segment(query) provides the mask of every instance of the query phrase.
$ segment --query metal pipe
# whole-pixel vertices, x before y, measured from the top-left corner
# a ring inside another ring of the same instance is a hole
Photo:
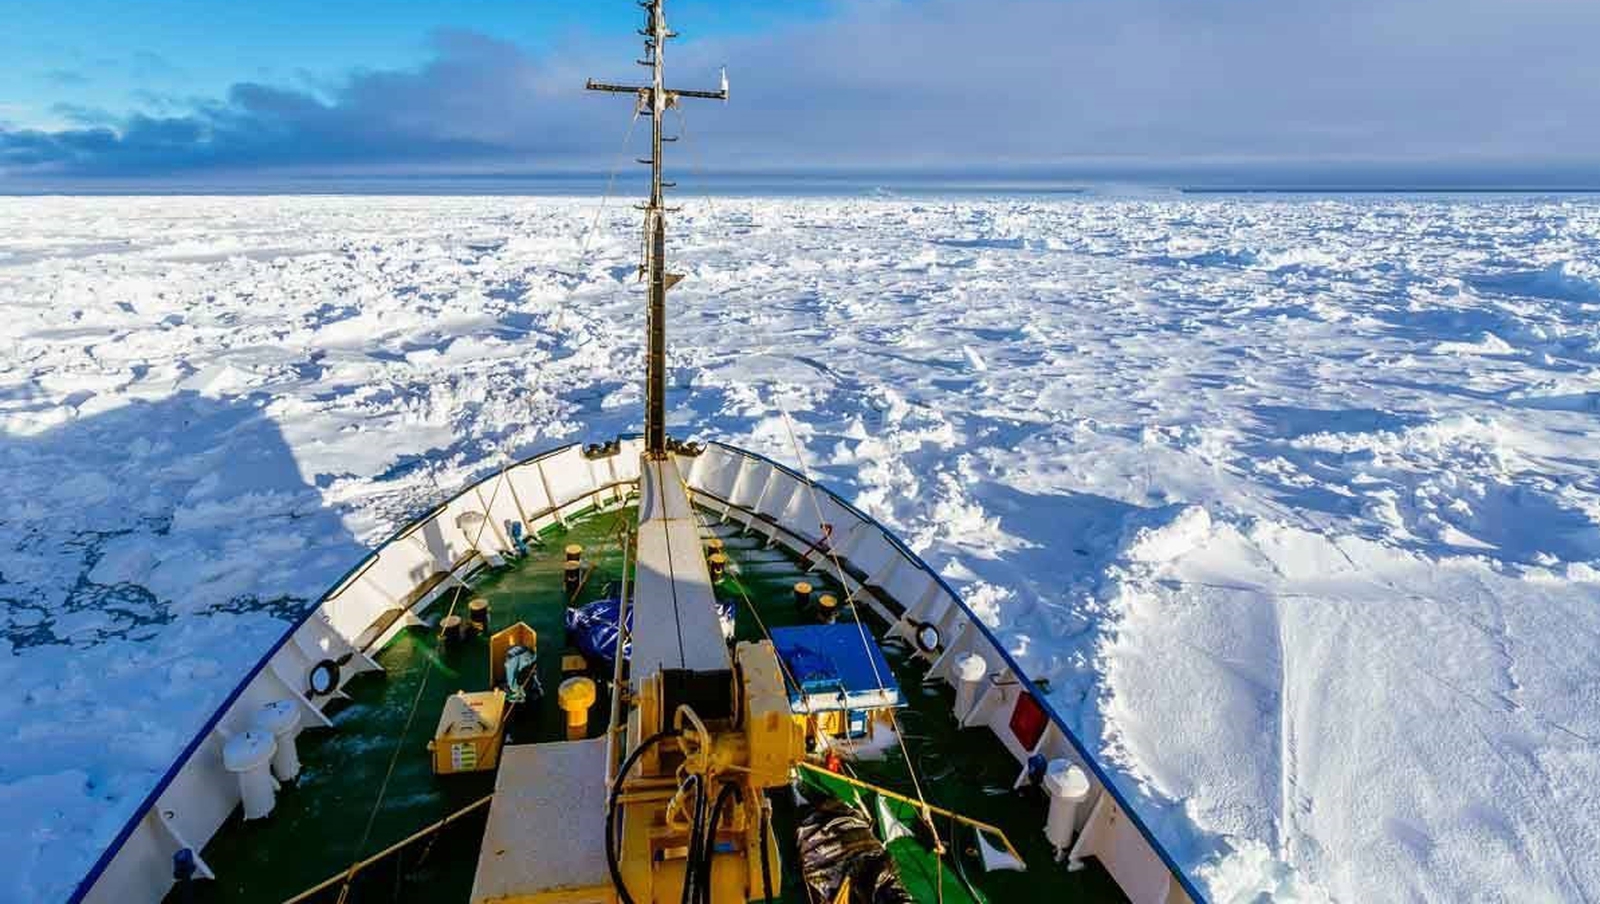
[[[624,690],[622,676],[624,659],[623,652],[629,633],[627,629],[630,604],[630,558],[633,551],[633,529],[631,525],[626,531],[623,547],[623,565],[619,605],[619,615],[617,644],[615,652],[611,699],[606,732],[606,761],[608,786],[615,780],[615,768],[619,760],[620,748],[617,742]]]
[[[668,34],[662,0],[651,0],[650,13],[652,80],[649,95],[652,117],[651,192],[647,217],[649,234],[648,279],[646,415],[646,455],[651,458],[663,458],[666,449],[664,415],[666,337],[665,332],[665,214],[663,202],[663,122],[667,99],[663,81],[664,49]]]
[[[963,815],[956,812],[917,800],[844,774],[832,772],[808,762],[796,763],[797,768],[807,770],[831,780],[837,780],[872,792],[926,811],[939,814],[997,836],[1004,845],[1008,853],[1020,860],[1023,859],[1004,832],[998,827]]]

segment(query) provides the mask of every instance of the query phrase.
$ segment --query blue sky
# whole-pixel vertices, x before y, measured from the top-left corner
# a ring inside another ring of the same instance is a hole
[[[490,35],[540,54],[590,35],[629,36],[637,26],[638,10],[630,1],[473,0],[463,3],[275,0],[271,2],[235,3],[158,0],[137,3],[82,0],[72,3],[12,0],[6,4],[6,28],[0,31],[0,64],[6,87],[0,101],[0,118],[19,126],[58,127],[71,123],[62,106],[117,113],[164,104],[175,109],[198,97],[221,97],[237,82],[249,81],[309,87],[336,83],[353,70],[393,70],[422,66],[434,53],[433,35],[444,30]],[[671,5],[675,19],[691,20],[700,35],[737,35],[822,16],[826,5],[815,0],[711,3],[706,0],[678,0]]]
[[[1187,184],[1303,184],[1600,185],[1600,104],[1600,3],[1584,0],[796,0],[787,2],[670,0],[669,19],[686,37],[670,49],[675,83],[708,86],[725,63],[734,82],[734,102],[688,110],[703,166],[728,173],[937,173],[979,178],[1154,181]],[[635,78],[639,11],[629,0],[271,3],[10,1],[0,45],[0,185],[200,182],[246,187],[288,177],[535,175],[605,170],[627,122],[626,102],[581,91],[583,77]]]

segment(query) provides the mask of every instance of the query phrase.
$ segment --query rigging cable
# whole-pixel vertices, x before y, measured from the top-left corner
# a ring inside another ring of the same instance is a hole
[[[347,901],[353,881],[358,870],[362,853],[365,849],[375,824],[376,818],[384,800],[406,738],[409,734],[422,698],[434,668],[435,658],[430,656],[426,660],[426,665],[414,696],[409,706],[406,721],[396,740],[384,777],[367,819],[360,841],[355,849],[355,858],[340,890],[338,902],[342,904]],[[498,497],[500,486],[504,483],[507,470],[503,465],[489,504],[484,507],[484,517],[471,541],[471,547],[476,553],[483,534],[489,523],[489,513]],[[464,580],[459,578],[449,610],[453,614],[462,591],[467,586]]]
[[[498,497],[501,487],[505,482],[509,466],[503,463],[494,488],[491,494],[490,501],[483,509],[484,520],[479,526],[476,534],[471,542],[471,549],[482,558],[478,545],[489,522],[489,515]],[[446,619],[454,615],[459,602],[461,593],[467,586],[463,579],[457,579],[458,582],[446,613]],[[442,638],[444,620],[440,621],[440,637]],[[480,503],[483,498],[479,495]]]
[[[929,808],[914,761],[907,746],[899,723],[892,708],[887,712],[920,806],[919,818],[926,824],[934,838],[934,852],[936,856],[936,886],[940,904],[944,901],[943,872],[937,865],[946,849],[932,821]],[[842,565],[832,544],[828,542],[826,550],[854,619],[879,691],[886,693],[887,686],[871,653],[870,642],[855,601],[855,591],[850,590]],[[805,458],[799,446],[790,415],[775,394],[773,398],[784,421],[786,431],[804,479],[821,530],[826,530],[821,509]],[[680,106],[674,106],[682,135],[688,137],[687,119]],[[691,171],[700,176],[698,146],[694,144],[691,148]],[[716,217],[715,207],[708,190],[702,194],[712,217]],[[742,582],[735,581],[736,585],[750,610],[755,614],[755,608],[743,590]],[[770,641],[771,635],[757,613],[758,623]]]
[[[641,114],[641,107],[637,104],[607,178],[606,186],[600,203],[596,209],[589,228],[585,233],[580,243],[579,256],[574,272],[574,282],[560,302],[554,330],[559,333],[564,325],[564,318],[567,307],[581,282],[580,273],[587,259],[590,244],[594,235],[597,231],[601,216],[609,202],[620,166],[629,144],[636,124]]]
[[[680,103],[672,108],[678,119],[681,136],[687,143],[690,149],[690,168],[692,175],[704,185],[706,181],[706,175],[710,170],[702,170],[698,144],[688,141],[689,135],[686,116]],[[706,203],[708,210],[713,221],[719,218],[709,187],[704,187],[700,193],[702,198]]]
[[[887,712],[921,808],[919,816],[929,829],[934,838],[934,852],[936,856],[936,884],[939,902],[944,902],[943,871],[937,864],[945,852],[944,844],[932,822],[929,807],[914,764],[893,708],[888,708]],[[834,546],[829,543],[826,552],[834,566],[841,588],[845,588],[845,601],[849,606],[856,623],[863,647],[880,691],[886,693],[886,685],[871,652],[871,644],[855,601],[855,591],[849,589],[844,570]],[[775,394],[773,400],[783,419],[785,428],[807,489],[819,525],[825,522],[814,483],[793,427],[792,418]]]

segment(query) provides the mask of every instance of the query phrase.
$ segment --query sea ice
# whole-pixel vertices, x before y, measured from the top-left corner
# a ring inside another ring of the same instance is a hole
[[[747,199],[694,203],[672,221],[670,253],[688,279],[672,293],[670,427],[678,435],[722,438],[794,463],[793,433],[817,476],[897,531],[961,589],[1099,755],[1174,855],[1217,902],[1600,899],[1600,440],[1600,204],[1588,199],[1371,197],[1310,199],[1158,197]],[[8,198],[0,208],[0,520],[0,685],[0,842],[12,856],[0,900],[62,900],[214,706],[293,618],[376,541],[450,492],[533,450],[638,429],[642,322],[634,212],[616,204],[582,256],[592,200],[521,198]]]

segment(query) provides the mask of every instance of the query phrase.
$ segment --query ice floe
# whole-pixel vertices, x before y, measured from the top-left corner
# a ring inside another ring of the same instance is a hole
[[[1600,691],[1593,662],[1600,625],[1600,203],[1530,198],[1197,199],[1148,195],[1072,198],[693,199],[674,221],[671,252],[688,279],[672,293],[670,429],[724,439],[794,462],[791,434],[817,475],[897,531],[956,585],[1101,756],[1172,851],[1217,901],[1584,900],[1600,892]],[[0,838],[15,860],[0,882],[0,900],[60,900],[213,707],[291,619],[376,541],[453,490],[541,447],[638,429],[642,318],[633,211],[616,204],[585,245],[594,202],[580,198],[9,198],[0,209],[0,523],[0,678],[11,693],[0,703]]]

